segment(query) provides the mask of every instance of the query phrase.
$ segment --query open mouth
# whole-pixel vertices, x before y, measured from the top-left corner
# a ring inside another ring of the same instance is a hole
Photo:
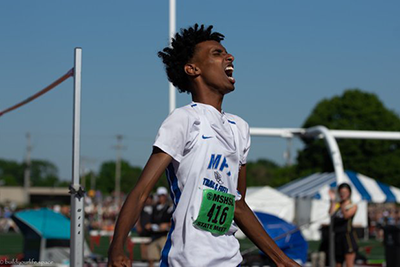
[[[234,67],[232,66],[228,66],[225,68],[225,72],[229,80],[234,83],[235,81],[235,80],[232,75],[233,75]]]

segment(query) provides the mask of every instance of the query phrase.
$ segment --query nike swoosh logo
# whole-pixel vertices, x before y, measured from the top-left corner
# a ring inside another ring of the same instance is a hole
[[[202,135],[203,140],[204,139],[208,139],[212,138],[212,136],[208,136]]]

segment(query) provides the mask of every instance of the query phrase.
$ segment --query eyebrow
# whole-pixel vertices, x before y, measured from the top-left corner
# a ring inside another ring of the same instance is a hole
[[[215,47],[211,49],[212,52],[216,52],[215,51],[219,52],[223,52],[228,53],[226,49],[223,49],[219,47]]]

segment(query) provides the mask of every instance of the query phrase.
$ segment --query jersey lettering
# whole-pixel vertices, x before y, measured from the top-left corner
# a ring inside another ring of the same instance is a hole
[[[224,171],[222,170],[226,167],[229,167],[227,163],[225,156],[223,160],[223,161],[219,169],[220,171]]]
[[[222,155],[220,154],[219,154],[215,156],[215,154],[212,154],[211,157],[210,162],[208,166],[208,169],[217,169],[219,165],[220,160]]]
[[[207,187],[214,189],[216,191],[221,192],[228,193],[228,188],[217,183],[207,178],[203,178],[203,185],[205,185]]]
[[[209,179],[205,178],[203,180],[203,185],[208,186],[206,187],[214,188],[216,184],[215,183],[215,182]]]
[[[208,165],[207,169],[213,169],[217,170],[217,169],[222,172],[226,168],[229,168],[226,157],[223,157],[222,164],[221,162],[222,154],[211,154],[210,160]],[[229,176],[231,176],[231,172],[229,170],[225,173]]]

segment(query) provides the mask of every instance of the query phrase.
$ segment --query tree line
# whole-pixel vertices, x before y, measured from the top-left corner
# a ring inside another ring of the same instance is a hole
[[[362,91],[358,89],[349,89],[339,96],[321,100],[314,108],[301,127],[306,128],[321,125],[330,129],[351,130],[400,131],[400,116],[394,111],[387,109],[375,94]],[[395,186],[400,187],[400,141],[339,139],[338,142],[345,169],[361,173],[382,182]],[[247,186],[262,186],[266,185],[277,187],[293,180],[318,172],[333,172],[333,165],[326,146],[323,140],[303,139],[304,148],[298,151],[296,163],[290,166],[281,166],[268,159],[261,159],[247,163]],[[67,186],[71,181],[61,181],[58,176],[57,167],[49,161],[43,160],[32,160],[31,167],[31,186]],[[106,194],[110,194],[114,190],[115,182],[115,161],[108,161],[102,163],[98,173],[86,173],[84,178],[86,190],[94,186],[93,178],[95,182],[95,189],[101,191]],[[23,186],[25,164],[10,160],[0,159],[0,185]],[[121,165],[121,191],[128,193],[136,183],[142,169],[136,166],[132,166],[129,162],[122,160]],[[156,186],[168,186],[167,178],[163,175]]]

